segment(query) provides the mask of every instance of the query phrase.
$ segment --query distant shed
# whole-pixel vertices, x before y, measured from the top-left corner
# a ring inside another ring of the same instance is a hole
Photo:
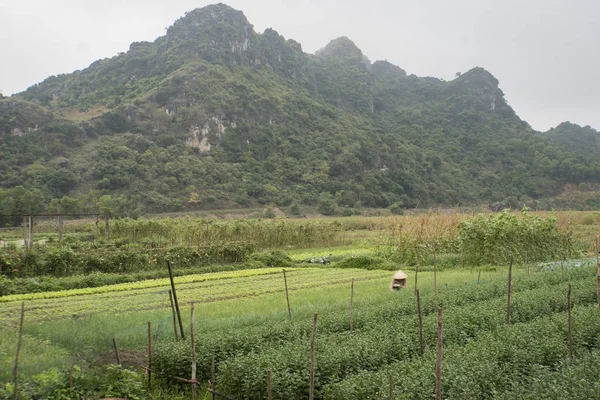
[[[403,271],[399,270],[394,274],[390,283],[389,289],[392,290],[399,290],[402,288],[406,288],[407,286],[407,279],[408,277]]]

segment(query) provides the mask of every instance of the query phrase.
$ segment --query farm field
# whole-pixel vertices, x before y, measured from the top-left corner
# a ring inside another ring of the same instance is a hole
[[[4,249],[4,275],[0,280],[0,358],[0,398],[12,396],[12,371],[17,344],[21,304],[25,303],[25,320],[19,362],[20,398],[106,396],[136,398],[191,398],[191,385],[178,382],[173,377],[191,378],[190,305],[195,304],[194,333],[200,398],[210,398],[206,383],[211,379],[211,363],[214,358],[216,391],[235,399],[267,399],[266,370],[271,370],[272,399],[303,399],[308,398],[310,346],[314,313],[318,314],[314,382],[314,399],[425,399],[435,396],[435,377],[438,307],[443,310],[443,355],[441,389],[446,398],[557,398],[599,398],[600,388],[592,383],[600,378],[600,346],[600,314],[598,310],[596,260],[588,250],[593,247],[594,227],[584,218],[501,214],[483,216],[429,214],[420,216],[365,219],[289,221],[213,222],[196,227],[193,221],[116,222],[111,241],[73,236],[60,245],[54,241],[34,249]],[[185,340],[176,340],[165,265],[169,259],[174,265]],[[391,277],[399,267],[409,274],[408,287],[397,292],[388,290]],[[148,321],[152,340],[152,389],[146,389]],[[567,286],[571,285],[571,303],[573,358],[569,358]],[[415,285],[418,289],[423,323],[423,350],[420,346]],[[507,321],[508,273],[512,262],[510,326]],[[148,243],[163,244],[168,235],[178,238],[166,249],[147,247]],[[283,268],[286,272],[292,318],[286,304]],[[561,375],[570,379],[539,385],[540,381]],[[117,363],[113,339],[119,347],[122,368],[110,366]],[[199,235],[199,247],[180,246]],[[318,240],[311,239],[311,233],[323,228]],[[221,239],[207,246],[213,234]],[[134,231],[136,240],[124,240]],[[276,228],[282,237],[268,232]]]

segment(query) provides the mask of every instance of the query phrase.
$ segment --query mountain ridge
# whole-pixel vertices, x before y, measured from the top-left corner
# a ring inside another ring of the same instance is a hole
[[[169,27],[166,34],[151,42],[132,43],[128,52],[90,64],[89,68],[49,78],[19,94],[0,100],[0,149],[5,161],[0,160],[1,184],[6,197],[19,188],[31,193],[35,190],[39,202],[29,207],[45,207],[51,200],[68,196],[79,199],[81,207],[96,207],[102,196],[119,213],[167,211],[267,204],[288,205],[294,202],[310,205],[332,203],[343,209],[387,206],[398,202],[407,207],[466,204],[501,201],[510,195],[531,202],[558,195],[563,185],[600,180],[600,159],[563,148],[519,118],[507,102],[495,76],[478,66],[449,81],[417,77],[386,61],[370,62],[348,37],[336,38],[314,54],[303,53],[301,45],[270,28],[257,34],[242,12],[220,3],[191,11]]]

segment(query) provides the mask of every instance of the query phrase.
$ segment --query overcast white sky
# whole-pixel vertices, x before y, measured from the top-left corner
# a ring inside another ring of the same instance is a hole
[[[600,130],[600,0],[313,0],[228,0],[227,4],[243,11],[258,33],[270,27],[302,44],[304,51],[312,53],[337,36],[349,36],[370,60],[385,59],[416,75],[453,79],[455,73],[477,66],[484,67],[497,77],[509,103],[523,119],[539,130],[545,130],[566,120]],[[199,0],[102,0],[93,2],[80,0],[0,0],[0,91],[6,95],[21,91],[49,76],[84,68],[97,59],[109,57],[126,50],[133,41],[151,41],[165,33],[165,29],[186,12],[215,2]]]

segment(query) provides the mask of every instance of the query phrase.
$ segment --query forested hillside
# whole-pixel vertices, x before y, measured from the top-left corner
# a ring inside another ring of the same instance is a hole
[[[363,207],[387,207],[396,202],[405,207],[451,206],[502,201],[509,198],[524,202],[556,196],[569,184],[587,183],[590,188],[600,180],[599,153],[587,143],[599,134],[590,128],[574,139],[562,133],[575,125],[562,125],[544,135],[533,131],[508,105],[495,77],[483,68],[476,67],[451,81],[407,75],[404,70],[386,61],[371,62],[349,38],[337,38],[313,55],[304,53],[299,43],[284,38],[271,28],[257,34],[242,12],[221,4],[191,11],[168,28],[167,34],[152,42],[132,43],[128,52],[95,62],[83,70],[49,78],[16,95],[0,100],[0,215],[56,210],[56,199],[62,199],[62,211],[73,212],[98,210],[118,216],[135,216],[143,213],[274,204],[285,207],[294,203],[320,206],[324,214]]]

